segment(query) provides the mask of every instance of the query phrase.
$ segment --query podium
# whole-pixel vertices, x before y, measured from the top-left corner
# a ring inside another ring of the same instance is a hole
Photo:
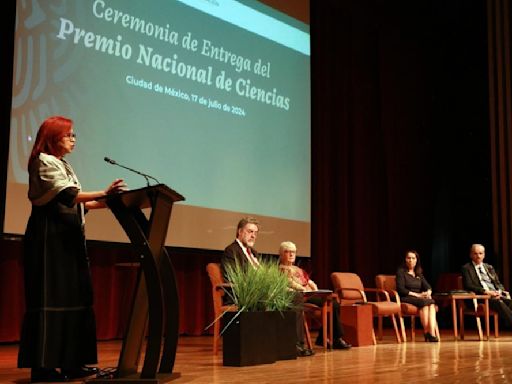
[[[112,378],[99,378],[91,381],[95,383],[156,383],[163,383],[180,376],[173,372],[179,332],[179,303],[177,286],[174,268],[164,245],[169,224],[173,203],[185,200],[183,196],[162,184],[106,196],[103,200],[111,210],[129,238],[140,259],[140,270],[126,332],[124,336],[117,369]],[[142,348],[146,335],[147,328],[147,342],[142,370],[138,372]],[[149,219],[141,210],[145,208],[151,208]]]

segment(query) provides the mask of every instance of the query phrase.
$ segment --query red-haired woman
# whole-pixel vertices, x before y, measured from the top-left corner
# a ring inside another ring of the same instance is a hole
[[[95,320],[92,304],[92,289],[84,233],[84,211],[88,209],[103,208],[104,204],[95,200],[108,194],[123,191],[126,187],[122,179],[114,180],[104,191],[84,192],[72,168],[64,157],[73,151],[76,141],[72,120],[61,116],[54,116],[46,119],[40,127],[28,162],[29,180],[29,198],[33,206],[24,237],[24,264],[26,311],[23,324],[17,365],[21,368],[32,368],[31,382],[59,382],[94,374],[97,369],[85,365],[97,363]]]

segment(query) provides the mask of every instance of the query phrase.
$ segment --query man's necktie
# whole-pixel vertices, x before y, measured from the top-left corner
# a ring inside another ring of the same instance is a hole
[[[488,288],[488,289],[493,291],[497,291],[496,287],[495,286],[487,273],[483,267],[484,266],[478,266],[479,270],[481,279],[485,284]]]
[[[257,258],[254,256],[253,255],[250,248],[248,246],[247,251],[247,252],[249,256],[250,261],[253,266],[259,266],[259,262]]]

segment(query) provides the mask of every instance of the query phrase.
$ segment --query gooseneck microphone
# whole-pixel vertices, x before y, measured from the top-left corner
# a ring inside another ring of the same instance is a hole
[[[104,161],[110,164],[115,165],[130,171],[144,177],[146,180],[147,186],[150,186],[150,182],[149,179],[150,179],[154,180],[157,184],[161,183],[154,177],[136,170],[118,163],[114,160],[108,157],[104,157]]]

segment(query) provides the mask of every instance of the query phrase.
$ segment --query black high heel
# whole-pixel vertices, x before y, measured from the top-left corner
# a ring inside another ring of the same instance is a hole
[[[427,333],[424,334],[425,341],[428,342],[437,342],[440,340],[435,336],[434,336],[427,332]]]

